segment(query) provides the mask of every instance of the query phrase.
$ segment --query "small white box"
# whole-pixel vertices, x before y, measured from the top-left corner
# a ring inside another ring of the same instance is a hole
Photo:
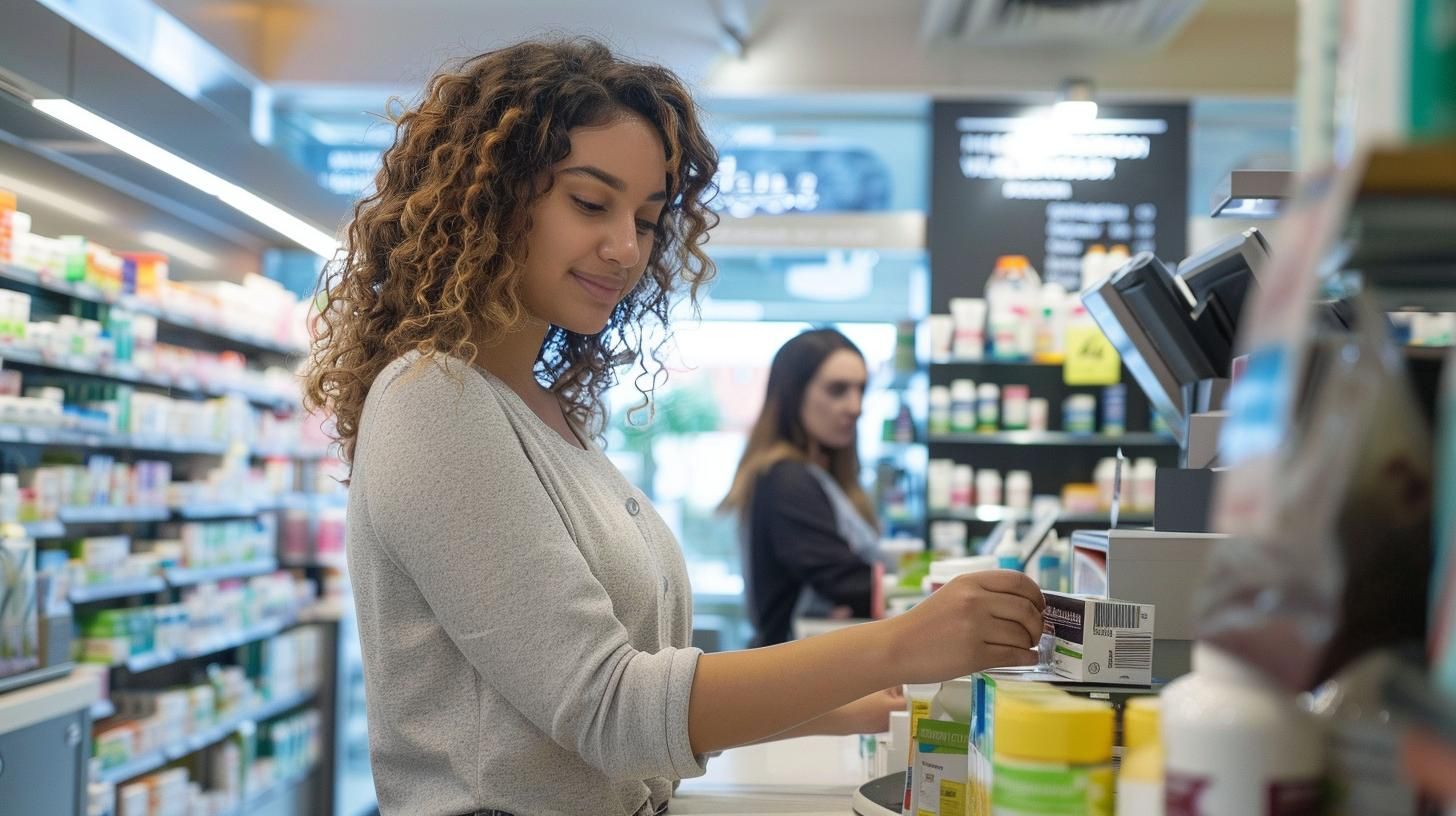
[[[1151,686],[1154,637],[1154,606],[1110,599],[1046,592],[1045,627],[1055,638],[1052,667],[1058,675],[1080,682],[1114,685]]]

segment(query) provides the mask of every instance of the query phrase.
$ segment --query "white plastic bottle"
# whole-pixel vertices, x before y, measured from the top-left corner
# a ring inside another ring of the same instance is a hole
[[[950,431],[957,433],[967,433],[975,430],[977,422],[977,394],[975,382],[966,378],[952,381],[950,388]]]
[[[1002,478],[998,471],[983,469],[976,472],[975,477],[975,502],[984,507],[997,507],[1002,505]]]
[[[949,433],[952,429],[952,408],[953,402],[950,388],[942,385],[930,386],[928,398],[929,408],[929,433],[934,434],[942,434]]]
[[[1294,697],[1263,674],[1214,647],[1199,642],[1193,650],[1193,673],[1171,683],[1162,694],[1161,730],[1165,756],[1165,803],[1167,816],[1306,816],[1320,813],[1324,759],[1324,736],[1316,720],[1297,705]]]
[[[1106,274],[1105,269],[1107,253],[1105,247],[1099,244],[1093,244],[1083,256],[1081,271],[1081,285],[1082,291],[1086,291],[1091,285],[1098,282]]]
[[[1132,470],[1131,486],[1132,508],[1135,512],[1142,514],[1151,514],[1154,509],[1156,490],[1156,475],[1157,467],[1156,460],[1149,457],[1143,457],[1136,460]]]
[[[928,462],[927,471],[927,501],[928,509],[932,512],[943,512],[950,509],[952,505],[952,486],[954,475],[955,464],[953,460],[945,459],[933,459]]]
[[[1067,294],[1065,288],[1054,282],[1048,282],[1043,284],[1040,294],[1040,313],[1036,328],[1036,339],[1033,359],[1038,362],[1056,363],[1063,361],[1065,354],[1066,308]]]
[[[1114,273],[1130,261],[1130,255],[1128,247],[1122,244],[1115,244],[1108,251],[1104,263],[1104,277]]]

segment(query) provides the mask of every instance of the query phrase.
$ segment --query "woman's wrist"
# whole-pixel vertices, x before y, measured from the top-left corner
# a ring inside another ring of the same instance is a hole
[[[903,619],[895,617],[864,624],[869,641],[863,650],[864,657],[873,668],[873,679],[877,689],[903,685],[905,660],[913,646],[905,636]]]

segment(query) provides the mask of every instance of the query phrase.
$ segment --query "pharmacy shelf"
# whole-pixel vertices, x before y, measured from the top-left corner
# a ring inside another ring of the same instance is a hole
[[[289,509],[311,510],[327,506],[341,506],[335,501],[300,493],[289,493],[262,502],[190,505],[176,508],[140,506],[66,507],[59,509],[59,519],[31,522],[23,526],[31,538],[42,539],[64,538],[70,534],[66,525],[101,525],[134,522],[153,522],[173,520],[194,521],[253,518],[263,513]]]
[[[67,282],[10,264],[0,264],[0,280],[26,285],[91,303],[119,306],[130,311],[150,316],[165,324],[244,347],[243,351],[259,351],[272,354],[299,355],[305,353],[306,349],[285,345],[261,335],[206,326],[192,316],[166,309],[158,304],[133,296],[110,294],[87,284]]]
[[[130,522],[152,522],[169,520],[172,515],[171,510],[165,507],[135,506],[100,506],[96,507],[62,507],[59,511],[59,521],[65,525],[102,524],[112,524]]]
[[[229,445],[217,442],[155,437],[133,434],[114,434],[80,430],[6,424],[0,424],[0,442],[44,446],[204,455],[222,455],[228,452]],[[255,458],[285,458],[301,461],[314,461],[330,458],[333,454],[325,450],[260,446],[249,449],[249,455]]]
[[[58,521],[38,521],[26,523],[21,525],[25,532],[26,536],[32,539],[56,539],[65,537],[66,533],[64,525]]]
[[[308,702],[314,697],[315,692],[309,691],[292,695],[257,707],[250,711],[226,718],[222,723],[189,736],[178,742],[163,749],[168,758],[174,761],[201,750],[230,736],[245,724],[271,719]]]
[[[987,358],[981,359],[951,358],[931,359],[929,364],[934,367],[995,367],[1018,368],[1063,368],[1063,362],[1041,362],[1029,360],[1007,360]]]
[[[176,761],[229,737],[245,725],[273,718],[312,700],[316,693],[308,691],[286,697],[227,718],[221,723],[120,765],[100,772],[94,781],[116,784],[157,769],[170,762]],[[244,808],[243,812],[252,812]]]
[[[161,749],[140,756],[120,765],[98,772],[92,781],[99,782],[108,782],[114,784],[157,770],[163,766],[169,761],[167,756]]]
[[[223,503],[195,504],[171,508],[177,519],[188,520],[234,519],[252,517],[275,506],[272,502],[261,504],[253,502],[229,502]]]
[[[183,651],[172,651],[164,650],[131,656],[125,661],[115,665],[124,666],[131,674],[138,674],[174,664],[210,655],[269,638],[295,625],[296,618],[282,621],[274,621],[246,628],[226,638],[218,639],[201,647]]]
[[[1118,435],[1098,434],[1078,434],[1061,432],[1010,431],[1009,432],[932,434],[928,440],[933,444],[1004,445],[1061,447],[1102,447],[1106,448],[1171,446],[1176,444],[1171,436],[1155,433],[1127,433]]]
[[[133,385],[153,386],[193,396],[218,397],[239,393],[254,404],[268,408],[287,410],[296,407],[298,401],[296,397],[217,384],[204,383],[189,377],[173,377],[146,372],[129,365],[94,361],[75,356],[56,356],[25,348],[6,346],[0,348],[0,359],[8,365],[17,365],[46,370],[102,378]]]
[[[975,522],[997,523],[1010,518],[1029,520],[1033,519],[1030,511],[1002,506],[980,506],[966,509],[935,510],[929,513],[930,521],[953,520]],[[1059,513],[1056,524],[1111,524],[1111,516],[1107,513]],[[1119,513],[1118,524],[1152,524],[1152,515],[1129,512]]]
[[[112,434],[66,429],[10,425],[0,425],[0,442],[47,446],[178,453],[206,455],[221,455],[227,451],[227,445],[219,443],[151,437],[129,434]]]
[[[176,568],[165,570],[162,576],[151,576],[129,580],[72,588],[67,597],[74,606],[115,599],[163,592],[169,588],[178,588],[208,582],[250,577],[275,572],[278,568],[278,562],[273,559],[262,559],[245,563],[201,569]]]
[[[153,576],[130,580],[75,587],[68,592],[68,599],[74,605],[82,605],[120,598],[164,592],[167,588],[167,583],[160,577]]]
[[[224,811],[225,816],[247,816],[258,812],[279,796],[308,778],[318,766],[314,762],[306,771],[277,780],[262,790],[247,795],[236,809],[231,811]]]
[[[261,559],[244,563],[209,568],[195,569],[177,568],[164,570],[165,582],[174,587],[182,587],[208,582],[250,577],[267,574],[277,571],[279,566],[275,559]]]
[[[286,458],[301,461],[315,461],[330,458],[337,455],[328,449],[305,449],[275,446],[256,446],[249,451],[254,458]]]

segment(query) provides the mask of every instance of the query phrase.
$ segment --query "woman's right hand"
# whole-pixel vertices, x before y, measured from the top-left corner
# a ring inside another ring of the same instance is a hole
[[[1038,659],[1037,647],[1043,630],[1042,612],[1046,602],[1038,586],[1022,572],[998,570],[959,575],[908,611],[884,622],[891,629],[892,651],[905,683],[938,683],[985,669],[1035,664]]]

